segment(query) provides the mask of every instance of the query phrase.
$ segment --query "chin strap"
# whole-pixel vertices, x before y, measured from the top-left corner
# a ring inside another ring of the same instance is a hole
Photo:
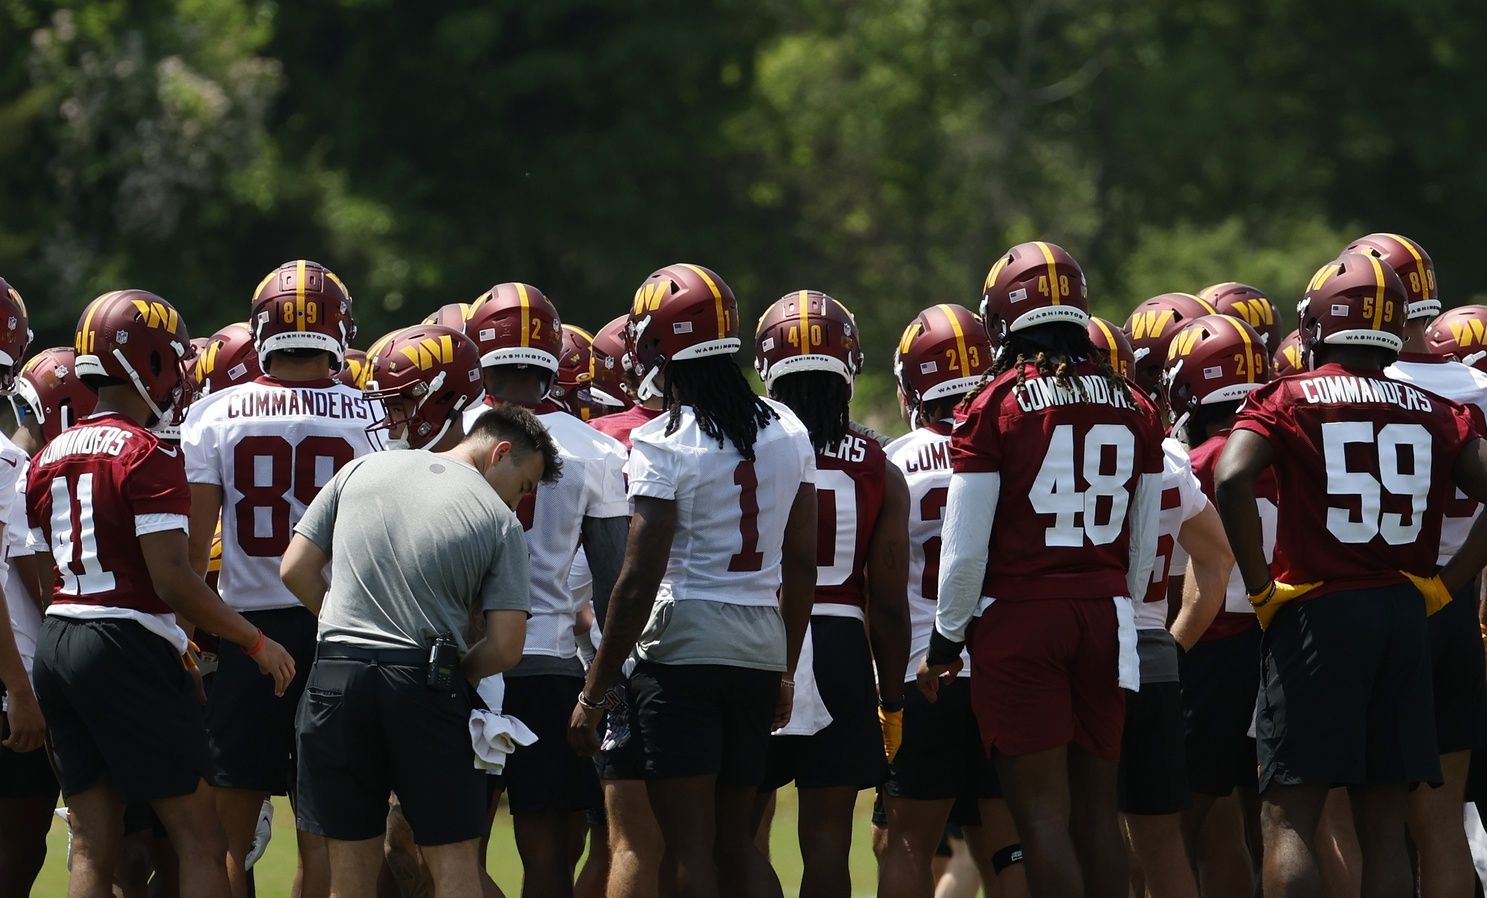
[[[166,414],[171,410],[169,405],[163,410],[150,395],[137,372],[118,348],[113,348],[113,355],[127,373],[130,380],[139,394],[145,401],[158,420],[166,420]]]

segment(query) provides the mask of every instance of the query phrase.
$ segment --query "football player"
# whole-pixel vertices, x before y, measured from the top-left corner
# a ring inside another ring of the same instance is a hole
[[[1281,379],[1249,394],[1214,472],[1216,495],[1250,599],[1266,632],[1256,726],[1264,845],[1264,889],[1274,894],[1311,894],[1320,889],[1314,836],[1330,785],[1348,785],[1362,858],[1363,895],[1405,895],[1413,888],[1403,829],[1410,784],[1442,782],[1431,699],[1430,640],[1427,618],[1477,575],[1487,557],[1487,526],[1474,526],[1457,555],[1436,574],[1442,514],[1455,499],[1453,482],[1478,502],[1487,497],[1487,447],[1467,409],[1383,374],[1402,347],[1408,291],[1392,267],[1370,254],[1347,253],[1317,271],[1297,309],[1309,373]],[[1271,465],[1288,508],[1278,520],[1274,564],[1266,565],[1254,489],[1262,471]]]
[[[360,391],[336,382],[332,376],[341,369],[352,328],[350,294],[336,275],[315,261],[295,260],[276,267],[254,289],[248,324],[262,376],[211,392],[192,406],[182,431],[182,447],[192,494],[191,543],[193,565],[205,575],[215,526],[221,517],[223,554],[219,583],[223,600],[289,649],[301,670],[309,671],[315,646],[316,619],[281,582],[278,569],[294,525],[322,486],[349,460],[379,448],[381,440],[367,430],[382,414]],[[224,645],[206,712],[217,803],[229,845],[228,869],[237,898],[245,896],[244,864],[265,799],[272,794],[293,794],[295,713],[305,677],[299,677],[281,698],[266,687],[244,653]],[[301,832],[299,854],[305,895],[324,895],[328,889],[329,863],[319,835]],[[231,379],[236,365],[222,372]]]
[[[459,444],[465,436],[464,415],[469,409],[483,408],[484,392],[478,348],[462,331],[428,324],[399,329],[378,340],[367,354],[361,380],[367,397],[381,404],[385,416],[369,426],[370,431],[386,431],[386,448],[423,449],[441,453]]]
[[[816,558],[815,459],[806,428],[786,406],[755,395],[730,355],[739,349],[737,304],[731,289],[717,274],[700,266],[677,263],[655,271],[637,291],[629,320],[627,341],[641,401],[659,395],[665,414],[634,431],[626,472],[634,513],[623,569],[616,583],[603,639],[570,719],[568,739],[587,754],[598,748],[595,729],[606,707],[605,697],[634,649],[640,658],[630,681],[644,747],[646,786],[665,844],[661,894],[720,894],[720,880],[738,894],[779,896],[779,881],[755,843],[754,806],[764,775],[769,733],[789,721],[798,655],[811,608]]]
[[[882,898],[935,895],[932,863],[948,822],[961,826],[990,895],[1015,896],[1027,894],[1020,845],[994,768],[983,746],[971,706],[969,656],[961,653],[962,669],[954,680],[941,685],[932,704],[916,689],[905,689],[902,740],[882,791],[886,832],[880,834],[878,895]],[[955,406],[978,385],[993,361],[993,348],[979,317],[959,305],[941,304],[922,311],[905,330],[895,354],[894,367],[903,419],[915,429],[886,446],[887,457],[905,476],[909,511],[908,595],[911,621],[910,652],[903,679],[911,684],[926,653],[934,623],[944,507],[950,480],[950,434]]]
[[[1190,293],[1165,293],[1150,298],[1139,304],[1128,317],[1123,329],[1133,348],[1135,360],[1127,376],[1153,400],[1159,402],[1161,397],[1159,381],[1171,339],[1185,323],[1216,311],[1206,300]]]
[[[1095,357],[1089,337],[1085,278],[1077,262],[1062,248],[1042,241],[1015,245],[993,266],[985,282],[982,320],[1001,348],[984,386],[968,400],[951,440],[952,473],[947,500],[936,625],[917,680],[928,696],[957,671],[962,647],[971,642],[973,704],[986,748],[994,754],[1023,845],[1028,880],[1035,895],[1126,895],[1127,865],[1117,818],[1117,769],[1125,707],[1123,689],[1139,686],[1131,597],[1145,596],[1153,567],[1163,464],[1162,435],[1152,403]]]
[[[1209,286],[1198,292],[1197,296],[1212,306],[1217,313],[1232,316],[1244,321],[1256,331],[1266,349],[1277,347],[1281,337],[1279,314],[1274,303],[1264,292],[1253,286],[1238,282],[1222,282]]]
[[[208,338],[205,346],[200,349],[192,373],[198,396],[205,396],[235,385],[252,382],[263,375],[252,332],[245,321],[227,325]]]
[[[1480,371],[1487,372],[1487,306],[1477,305],[1465,305],[1448,310],[1427,324],[1426,344],[1432,353],[1451,357]]]
[[[503,776],[529,895],[571,895],[578,846],[583,843],[586,810],[599,806],[601,795],[593,763],[573,751],[565,736],[572,699],[582,688],[584,674],[573,629],[578,606],[567,579],[581,544],[591,571],[595,606],[606,603],[620,567],[629,517],[623,482],[624,446],[592,428],[548,398],[558,372],[562,341],[561,323],[554,305],[535,286],[502,282],[473,302],[463,328],[479,348],[487,402],[509,402],[532,408],[557,445],[565,474],[557,483],[544,483],[520,502],[517,513],[524,526],[530,555],[532,615],[528,622],[522,663],[505,674],[504,712],[521,720],[538,735],[537,743],[517,749],[508,760]],[[467,413],[467,423],[485,410],[479,404]]]
[[[765,788],[771,792],[794,780],[799,792],[799,845],[804,867],[800,892],[806,896],[848,896],[852,890],[848,862],[856,792],[881,784],[901,739],[904,704],[900,676],[908,657],[908,493],[901,470],[889,463],[878,441],[850,425],[850,404],[854,381],[862,366],[861,335],[848,308],[820,291],[800,290],[786,294],[766,309],[755,328],[755,365],[770,397],[790,408],[805,425],[815,451],[818,565],[810,631],[811,665],[797,669],[800,677],[811,676],[830,721],[823,729],[789,730],[770,739]]]
[[[165,826],[180,862],[180,888],[183,895],[228,896],[229,888],[223,865],[226,843],[205,778],[210,768],[197,689],[182,660],[188,644],[176,614],[235,644],[258,672],[271,674],[270,693],[282,694],[294,677],[294,660],[284,647],[218,599],[189,565],[186,536],[190,496],[179,452],[162,446],[149,427],[180,414],[177,404],[187,397],[183,364],[190,350],[188,333],[176,310],[159,297],[136,289],[105,294],[88,305],[76,329],[76,374],[99,395],[95,413],[53,440],[33,459],[26,490],[32,540],[51,549],[58,573],[37,649],[34,678],[70,814],[74,842],[71,894],[109,894],[124,804],[148,802]]]
[[[1487,692],[1482,675],[1484,664],[1482,637],[1472,624],[1476,622],[1479,590],[1476,577],[1455,595],[1455,601],[1429,619],[1436,735],[1444,785],[1437,789],[1414,789],[1410,794],[1409,824],[1412,841],[1417,851],[1422,895],[1427,898],[1465,894],[1474,888],[1475,873],[1464,827],[1455,818],[1463,803],[1472,750],[1481,745],[1487,720]],[[1403,346],[1396,361],[1385,369],[1386,375],[1481,412],[1487,412],[1487,375],[1452,359],[1431,353],[1426,336],[1428,325],[1441,311],[1433,262],[1425,250],[1408,236],[1377,232],[1354,240],[1345,251],[1370,254],[1395,270],[1407,291]],[[1437,564],[1444,565],[1459,551],[1480,507],[1459,491],[1444,513]]]
[[[9,398],[19,426],[12,436],[13,442],[30,457],[63,431],[93,412],[98,396],[75,375],[75,351],[70,347],[55,347],[35,353],[23,366]]]
[[[1279,346],[1274,352],[1272,359],[1272,367],[1276,376],[1284,376],[1301,372],[1305,370],[1302,354],[1303,353],[1299,331],[1291,331],[1281,342]]]

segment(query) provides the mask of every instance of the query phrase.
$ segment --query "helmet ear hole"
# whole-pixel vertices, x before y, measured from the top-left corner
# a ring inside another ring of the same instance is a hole
[[[150,353],[150,365],[152,375],[159,376],[164,370],[163,358],[157,350]]]

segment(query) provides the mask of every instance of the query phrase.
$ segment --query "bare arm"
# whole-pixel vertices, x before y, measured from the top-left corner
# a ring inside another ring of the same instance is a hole
[[[1442,581],[1453,594],[1472,581],[1481,571],[1487,560],[1487,514],[1478,514],[1461,549],[1438,573]],[[1487,441],[1474,439],[1460,451],[1453,474],[1456,485],[1471,498],[1480,503],[1487,503]]]
[[[484,636],[469,648],[461,662],[462,673],[472,685],[487,677],[506,671],[515,666],[521,659],[524,647],[527,615],[523,611],[507,610],[494,610],[483,612],[484,626]]]
[[[909,493],[903,473],[896,465],[887,464],[884,501],[870,541],[867,565],[867,621],[881,701],[891,704],[902,702],[903,674],[907,666],[909,643],[909,615],[907,595],[908,560],[908,519]]]
[[[191,499],[189,550],[190,565],[200,577],[205,577],[208,569],[212,542],[222,510],[223,492],[219,485],[192,483],[190,487]]]
[[[1263,551],[1263,533],[1254,490],[1257,477],[1273,461],[1274,451],[1269,441],[1252,431],[1236,430],[1229,436],[1215,472],[1215,491],[1216,505],[1247,592],[1253,595],[1265,587],[1272,579]]]
[[[306,608],[316,615],[320,612],[327,586],[324,570],[330,560],[319,546],[301,534],[295,532],[281,561],[280,578],[286,586]]]
[[[813,604],[816,581],[817,499],[814,485],[806,483],[799,487],[787,521],[782,548],[782,584],[780,594],[780,608],[786,631],[786,676],[793,678]]]
[[[252,657],[262,671],[274,677],[276,693],[281,695],[295,675],[294,661],[287,651],[275,641],[264,638],[260,648],[261,631],[221,601],[189,563],[186,534],[179,530],[167,530],[139,536],[139,542],[156,594],[179,615],[249,651],[259,648]]]
[[[1198,514],[1182,524],[1177,540],[1190,557],[1191,575],[1184,578],[1182,606],[1170,628],[1172,636],[1186,650],[1191,648],[1206,630],[1223,606],[1234,560],[1222,523],[1211,502]]]
[[[14,598],[15,600],[30,601],[43,616],[50,601],[50,578],[54,575],[50,556],[43,553],[18,556],[11,559],[11,563],[15,568],[27,592],[26,596]]]

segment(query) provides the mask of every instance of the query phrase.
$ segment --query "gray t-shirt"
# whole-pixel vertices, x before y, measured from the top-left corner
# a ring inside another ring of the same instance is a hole
[[[452,458],[422,450],[398,450],[367,455],[346,465],[316,497],[295,529],[331,557],[331,585],[319,614],[318,640],[374,648],[422,648],[430,645],[435,634],[451,633],[463,650],[470,611],[518,610],[530,613],[528,554],[522,527],[515,515],[475,469]]]

